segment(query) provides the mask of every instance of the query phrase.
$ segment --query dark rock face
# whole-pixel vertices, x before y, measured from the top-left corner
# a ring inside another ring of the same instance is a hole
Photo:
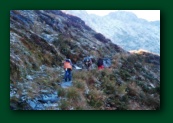
[[[102,34],[98,33],[96,35],[95,33],[95,38],[103,42],[104,43],[109,43],[107,42],[111,40],[107,40]]]

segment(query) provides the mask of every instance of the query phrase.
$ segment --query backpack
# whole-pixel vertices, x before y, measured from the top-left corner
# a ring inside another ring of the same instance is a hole
[[[111,65],[111,59],[107,58],[105,58],[104,57],[103,62],[104,67],[110,67]]]
[[[103,59],[99,59],[97,65],[99,66],[103,65]]]

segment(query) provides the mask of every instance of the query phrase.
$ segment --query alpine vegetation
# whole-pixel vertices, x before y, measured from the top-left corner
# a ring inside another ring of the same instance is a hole
[[[10,106],[11,110],[156,110],[160,109],[160,56],[144,50],[140,50],[129,52],[114,43],[104,35],[95,31],[79,18],[65,13],[59,10],[11,10],[10,13]]]

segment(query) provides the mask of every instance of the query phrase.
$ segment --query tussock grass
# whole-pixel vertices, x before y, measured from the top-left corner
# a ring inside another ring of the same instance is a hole
[[[66,91],[64,88],[60,88],[60,86],[57,91],[58,92],[58,96],[61,97],[65,97],[67,92]]]
[[[94,89],[95,90],[91,90],[87,96],[87,100],[88,104],[96,109],[103,109],[104,104],[104,100],[105,98],[102,92],[98,90]]]
[[[62,110],[70,110],[70,102],[68,100],[62,99],[60,102],[59,108]]]
[[[78,92],[78,89],[77,89],[73,87],[72,87],[68,89],[67,90],[67,97],[69,100],[78,101],[80,98],[80,96]]]
[[[85,89],[85,85],[86,85],[84,81],[82,80],[78,80],[80,81],[74,81],[74,86],[79,89],[84,90]]]

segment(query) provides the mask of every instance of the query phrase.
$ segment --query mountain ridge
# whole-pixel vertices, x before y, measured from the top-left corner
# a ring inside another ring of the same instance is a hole
[[[85,12],[78,10],[67,10],[66,13],[77,16],[83,19],[86,23],[88,25],[97,31],[103,34],[107,37],[112,40],[112,42],[122,47],[126,50],[128,51],[133,50],[137,50],[141,49],[160,54],[160,21],[152,21],[150,22],[144,19],[139,18],[134,14],[131,12],[120,11],[120,10],[116,12],[112,12],[107,15],[103,16],[99,16],[92,14],[82,14]]]

